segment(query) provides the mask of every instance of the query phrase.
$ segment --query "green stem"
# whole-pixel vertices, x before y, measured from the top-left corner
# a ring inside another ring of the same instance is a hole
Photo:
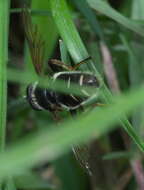
[[[5,148],[5,141],[6,125],[7,107],[7,72],[8,54],[8,47],[9,21],[9,14],[10,0],[1,0],[0,3],[0,24],[0,152],[3,152]],[[12,190],[16,189],[11,187],[14,187],[13,181],[11,179],[11,184],[9,179],[8,178],[6,184],[7,186],[6,190],[14,189]],[[0,179],[0,187],[1,187],[3,182]]]
[[[7,105],[7,70],[8,54],[8,37],[9,19],[9,9],[10,1],[8,0],[1,0],[0,3],[0,19],[1,23],[0,28],[0,151],[3,151],[5,146],[5,139],[6,123]]]

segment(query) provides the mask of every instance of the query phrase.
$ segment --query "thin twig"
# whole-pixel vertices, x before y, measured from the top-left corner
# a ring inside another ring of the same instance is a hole
[[[138,185],[138,189],[140,190],[144,190],[144,172],[142,164],[142,161],[139,159],[135,159],[131,161],[131,164],[133,171],[135,177]]]
[[[103,59],[104,70],[107,80],[108,83],[110,87],[113,92],[118,93],[120,92],[120,90],[117,77],[115,69],[113,65],[112,57],[109,50],[106,45],[102,42],[101,41],[100,46]]]

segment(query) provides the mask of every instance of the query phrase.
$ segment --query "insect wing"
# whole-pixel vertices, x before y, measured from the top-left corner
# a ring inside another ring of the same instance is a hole
[[[88,145],[84,144],[86,145],[81,146],[77,145],[75,147],[74,145],[72,149],[77,160],[80,164],[82,168],[84,168],[89,175],[92,175],[92,173],[89,161],[90,161],[89,149]]]
[[[38,75],[42,74],[43,70],[45,48],[45,44],[40,34],[36,25],[32,24],[31,16],[29,10],[26,8],[24,8],[22,12],[22,15],[24,26],[25,35],[27,40],[30,51],[31,56],[34,67]]]

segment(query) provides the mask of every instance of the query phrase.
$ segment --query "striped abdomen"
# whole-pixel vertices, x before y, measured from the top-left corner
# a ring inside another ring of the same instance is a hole
[[[43,89],[39,88],[37,83],[28,86],[27,91],[27,98],[30,104],[34,109],[39,110],[47,110],[52,111],[61,109],[65,109],[72,110],[76,109],[82,105],[84,101],[94,95],[92,94],[88,94],[90,93],[83,88],[86,87],[92,87],[97,88],[99,87],[99,83],[97,79],[94,74],[83,72],[77,71],[71,72],[73,71],[69,72],[60,72],[53,75],[53,81],[58,80],[62,80],[66,86],[65,87],[70,89],[73,83],[78,85],[77,91],[79,91],[82,95],[81,97],[79,96],[74,95],[73,93],[69,94],[62,93],[58,92],[53,91],[55,90]]]

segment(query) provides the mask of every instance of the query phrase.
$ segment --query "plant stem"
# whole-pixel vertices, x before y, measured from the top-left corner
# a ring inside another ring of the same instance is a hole
[[[0,151],[3,151],[5,146],[5,139],[6,123],[7,105],[7,68],[6,70],[8,59],[8,37],[9,19],[9,9],[10,1],[8,0],[1,0],[0,3],[0,18],[1,22],[0,29]]]
[[[8,45],[9,27],[9,16],[10,4],[10,0],[1,0],[0,3],[0,19],[1,23],[0,28],[0,66],[0,152],[3,152],[5,148],[5,142],[6,126],[7,108],[7,72],[8,54]],[[15,189],[15,186],[11,178],[8,178],[6,184],[5,189],[10,190]],[[0,180],[0,188],[2,185],[2,180]]]

